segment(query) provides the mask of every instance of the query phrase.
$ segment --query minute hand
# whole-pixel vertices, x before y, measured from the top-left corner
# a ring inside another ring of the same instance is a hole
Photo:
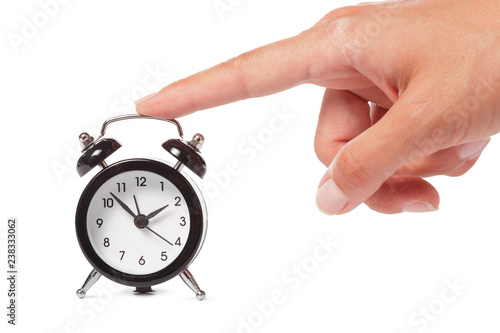
[[[111,192],[110,191],[111,196],[119,203],[119,205],[133,217],[135,218],[136,216],[136,214],[123,202]]]
[[[148,220],[152,218],[158,214],[163,210],[169,206],[168,204],[152,212],[148,215],[146,217]]]

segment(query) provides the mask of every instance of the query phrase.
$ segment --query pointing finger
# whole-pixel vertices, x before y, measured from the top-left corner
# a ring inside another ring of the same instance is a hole
[[[344,26],[339,22],[332,21],[327,23],[315,26],[294,37],[286,39],[252,50],[213,67],[173,83],[165,87],[157,93],[135,102],[138,114],[170,118],[174,118],[200,110],[217,106],[248,98],[264,96],[285,90],[303,83],[313,82],[320,79],[328,72],[328,79],[344,76],[350,67],[341,48],[342,44]]]

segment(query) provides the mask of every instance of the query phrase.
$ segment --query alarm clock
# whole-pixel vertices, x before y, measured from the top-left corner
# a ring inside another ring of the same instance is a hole
[[[197,299],[203,300],[205,295],[188,269],[202,247],[207,229],[207,215],[205,203],[201,192],[193,181],[182,168],[186,167],[198,177],[203,178],[206,172],[206,164],[199,152],[205,140],[201,134],[197,134],[189,141],[183,140],[183,131],[178,121],[147,116],[125,115],[108,119],[103,123],[100,135],[95,141],[88,133],[81,133],[79,137],[83,149],[76,168],[81,177],[97,166],[101,169],[90,181],[83,191],[77,205],[75,222],[77,238],[81,249],[93,269],[81,288],[77,290],[77,296],[82,299],[101,276],[124,285],[134,287],[136,293],[147,293],[154,292],[151,287],[179,276],[196,295]],[[161,145],[176,161],[174,165],[157,159],[133,158],[124,160],[108,165],[106,160],[122,146],[114,138],[104,138],[107,127],[112,123],[132,119],[150,119],[170,123],[176,127],[180,138],[170,138]]]

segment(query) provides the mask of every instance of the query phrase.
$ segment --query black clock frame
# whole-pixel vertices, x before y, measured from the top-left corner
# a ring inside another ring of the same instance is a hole
[[[205,229],[202,205],[196,192],[188,180],[181,174],[170,166],[160,161],[149,159],[129,159],[114,163],[99,172],[89,183],[84,190],[77,205],[76,216],[76,232],[80,248],[91,265],[104,276],[115,282],[125,285],[136,287],[148,287],[162,283],[180,274],[193,260],[202,244],[204,237]],[[177,187],[185,199],[190,215],[190,230],[185,246],[177,258],[168,266],[158,272],[142,275],[138,275],[122,272],[105,263],[97,254],[90,241],[87,230],[87,214],[90,201],[98,189],[110,178],[122,172],[140,170],[152,172],[164,177]]]

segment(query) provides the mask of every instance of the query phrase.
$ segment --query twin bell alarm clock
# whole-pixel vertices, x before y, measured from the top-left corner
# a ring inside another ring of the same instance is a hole
[[[189,141],[183,140],[183,132],[179,123],[175,120],[135,115],[126,115],[108,119],[103,124],[100,135],[95,141],[88,133],[82,133],[79,137],[83,149],[82,154],[77,163],[77,172],[82,177],[97,166],[101,169],[90,181],[81,194],[76,211],[76,234],[81,250],[93,268],[83,285],[77,292],[78,298],[84,298],[89,290],[101,276],[124,285],[134,287],[136,293],[146,293],[153,292],[153,286],[179,276],[196,295],[197,299],[203,300],[205,295],[188,269],[202,247],[207,229],[207,213],[203,196],[194,182],[183,169],[185,167],[198,177],[203,178],[206,172],[206,162],[199,153],[205,139],[198,133]],[[156,159],[136,158],[125,159],[109,165],[105,161],[122,146],[115,139],[103,137],[109,124],[132,119],[147,119],[166,122],[175,125],[180,138],[172,138],[165,141],[161,146],[178,161],[173,165]]]

